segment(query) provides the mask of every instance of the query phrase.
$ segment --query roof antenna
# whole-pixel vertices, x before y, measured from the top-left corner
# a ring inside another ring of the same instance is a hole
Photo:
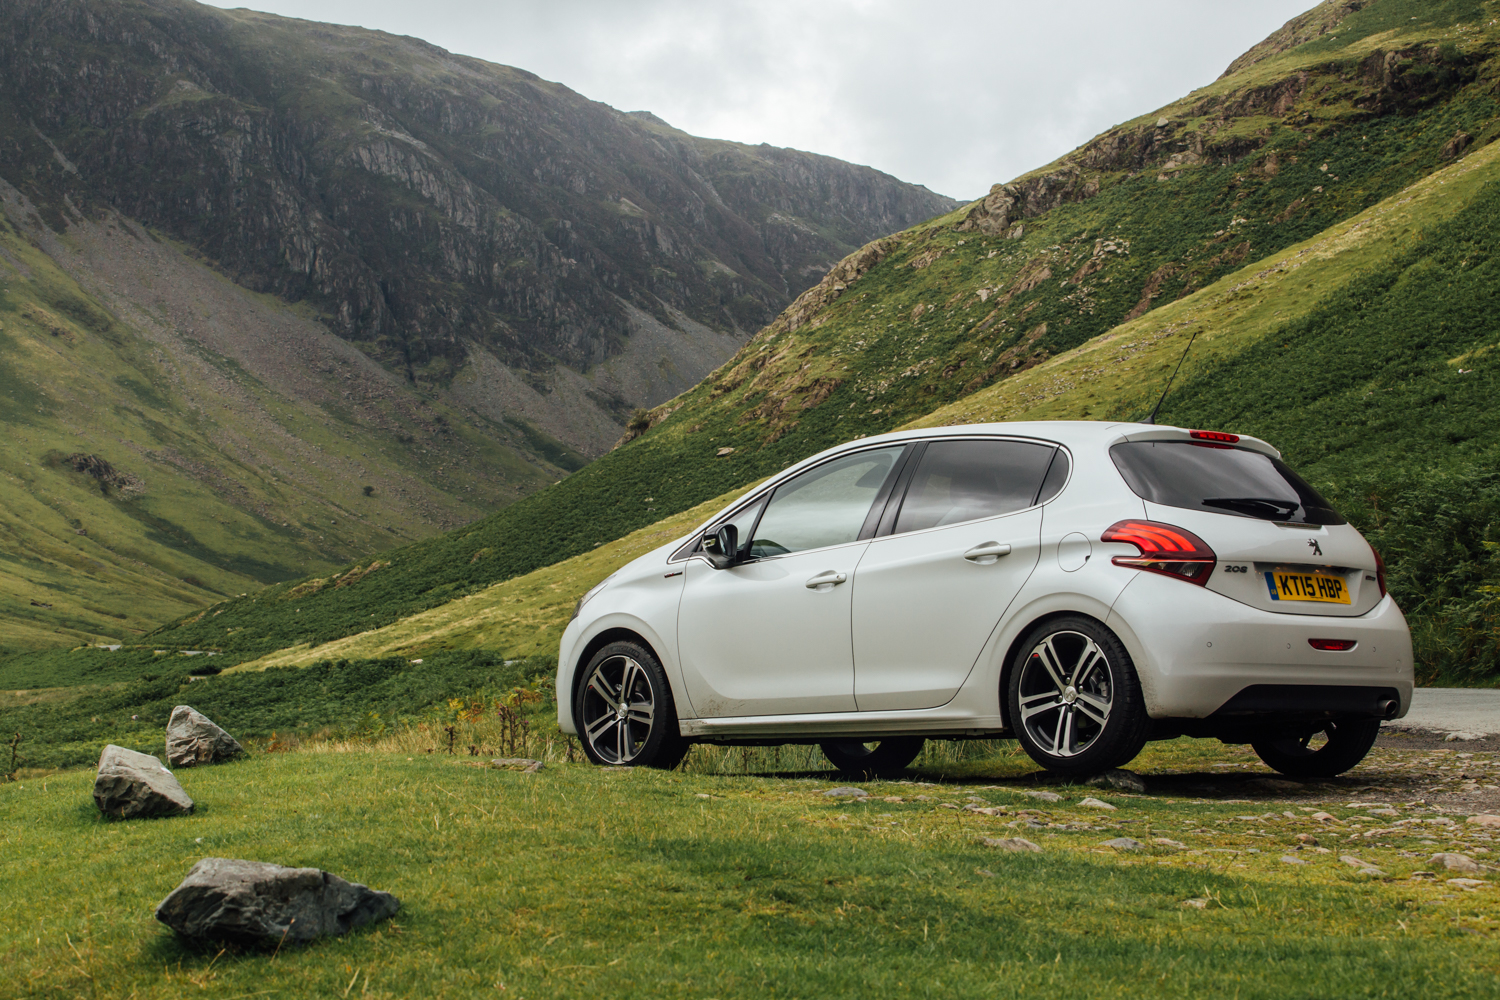
[[[1161,396],[1148,417],[1142,423],[1150,425],[1154,425],[1161,406],[1165,399],[1178,373],[1201,329],[1194,333],[1184,351]]]

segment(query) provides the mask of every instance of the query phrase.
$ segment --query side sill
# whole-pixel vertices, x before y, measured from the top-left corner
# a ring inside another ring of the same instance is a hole
[[[1011,735],[1004,719],[997,715],[971,715],[962,713],[904,712],[880,712],[876,713],[839,713],[787,716],[738,717],[717,719],[680,719],[680,735],[702,742],[761,740],[783,743],[799,739],[817,743],[821,738],[858,736],[874,739],[888,736],[909,735],[958,739],[1001,738]]]

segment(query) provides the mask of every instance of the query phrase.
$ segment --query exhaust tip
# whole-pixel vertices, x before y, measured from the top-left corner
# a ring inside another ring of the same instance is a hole
[[[1387,720],[1391,720],[1395,718],[1399,710],[1399,701],[1392,699],[1381,699],[1377,704],[1377,712],[1380,719]]]

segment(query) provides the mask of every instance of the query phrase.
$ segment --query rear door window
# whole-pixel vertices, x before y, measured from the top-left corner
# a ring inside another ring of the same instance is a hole
[[[1248,449],[1219,444],[1179,441],[1125,442],[1111,448],[1111,458],[1133,492],[1144,499],[1162,505],[1284,522],[1330,525],[1347,523],[1322,496],[1280,460]]]
[[[894,530],[899,533],[948,525],[1010,513],[1035,505],[1054,455],[1060,451],[1054,446],[1027,442],[992,440],[958,440],[929,442],[911,479]]]

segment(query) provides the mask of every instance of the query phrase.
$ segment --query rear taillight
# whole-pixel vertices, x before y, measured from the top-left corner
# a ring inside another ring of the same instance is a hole
[[[1356,640],[1320,639],[1308,639],[1309,645],[1316,649],[1326,651],[1347,651],[1353,649],[1356,644]]]
[[[1383,599],[1387,594],[1386,568],[1380,553],[1371,545],[1371,549],[1375,559],[1376,567],[1376,576],[1380,594]]]
[[[1155,572],[1205,586],[1216,565],[1216,555],[1205,542],[1187,530],[1159,522],[1129,519],[1115,523],[1101,534],[1101,541],[1134,544],[1140,551],[1139,557],[1117,556],[1112,560],[1115,565]]]
[[[1228,433],[1199,430],[1190,430],[1190,437],[1197,440],[1229,444],[1237,444],[1240,440],[1240,436]]]

